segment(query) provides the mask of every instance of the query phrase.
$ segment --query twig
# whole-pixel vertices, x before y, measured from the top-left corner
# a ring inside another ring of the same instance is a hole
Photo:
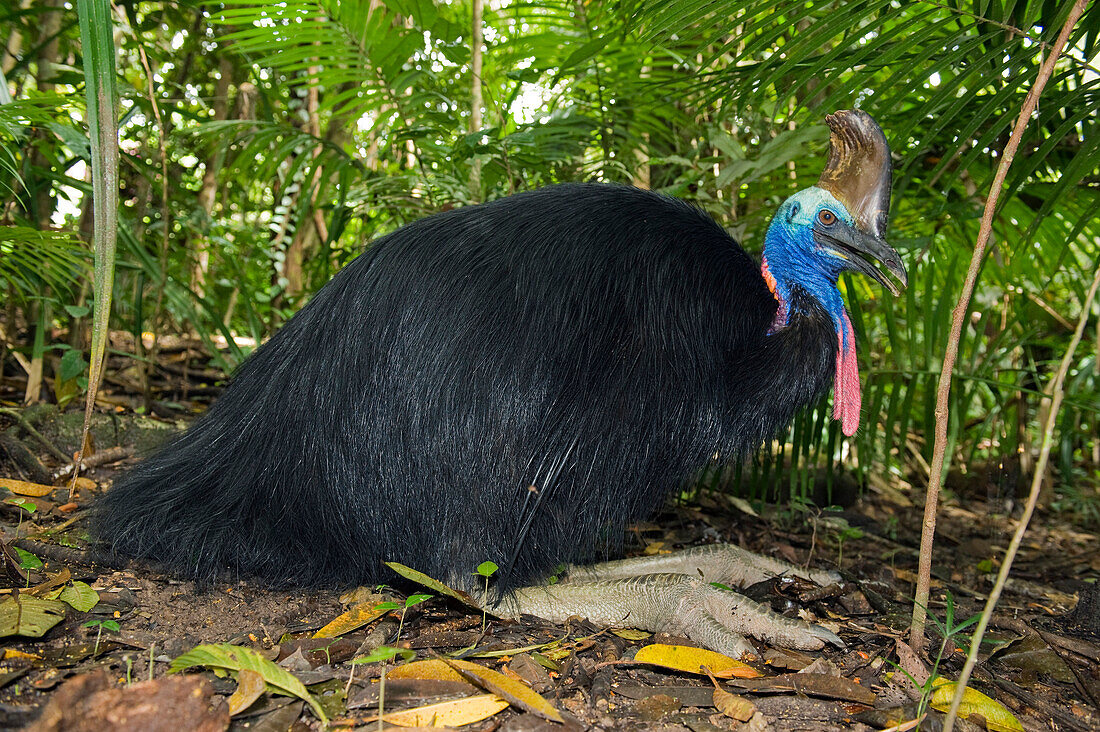
[[[1012,564],[1037,503],[1050,451],[1052,446],[1054,429],[1062,402],[1064,381],[1071,365],[1075,351],[1082,338],[1090,313],[1091,305],[1100,286],[1100,268],[1098,268],[1086,297],[1075,331],[1057,372],[1050,385],[1051,403],[1044,426],[1040,454],[1034,470],[1029,496],[1023,513],[1003,561],[995,583],[972,638],[966,663],[960,675],[952,704],[944,725],[945,732],[950,732],[962,700],[964,689],[976,662],[980,643],[1005,584]],[[1077,4],[1083,7],[1085,0],[1078,0]]]
[[[79,461],[79,469],[83,470],[119,461],[132,456],[135,452],[133,447],[113,447],[90,455]],[[54,480],[70,476],[76,470],[76,466],[72,461],[54,471]]]
[[[923,523],[920,556],[912,622],[910,628],[910,646],[919,651],[924,646],[924,630],[930,587],[932,553],[940,488],[946,454],[950,388],[961,336],[977,278],[991,234],[999,196],[1027,125],[1037,105],[1039,96],[1053,72],[1054,66],[1073,28],[1086,7],[1086,0],[1076,0],[1051,52],[1042,64],[1036,79],[1026,98],[1009,140],[1004,149],[985,207],[975,246],[961,294],[953,311],[951,332],[947,343],[937,392],[935,438]]]
[[[70,463],[72,460],[71,456],[67,456],[39,432],[34,427],[19,411],[11,408],[0,407],[0,412],[15,419],[21,428],[41,443],[51,455],[64,463]]]

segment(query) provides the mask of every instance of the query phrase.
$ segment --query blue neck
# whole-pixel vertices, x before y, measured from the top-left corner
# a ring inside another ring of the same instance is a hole
[[[820,262],[805,252],[814,251],[808,228],[788,226],[777,216],[768,229],[763,256],[762,271],[771,288],[779,304],[779,311],[771,329],[772,332],[787,326],[791,309],[799,307],[792,297],[793,286],[797,284],[804,294],[817,300],[830,316],[838,333],[845,340],[845,322],[847,315],[843,300],[837,287],[838,274],[821,269]]]

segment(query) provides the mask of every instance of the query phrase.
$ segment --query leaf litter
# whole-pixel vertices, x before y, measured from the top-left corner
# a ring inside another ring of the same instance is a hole
[[[864,537],[844,541],[844,568],[859,584],[817,593],[785,589],[784,582],[747,590],[783,613],[802,613],[836,624],[850,649],[811,654],[757,644],[759,663],[726,666],[682,638],[594,627],[582,620],[563,627],[528,618],[512,623],[489,618],[483,634],[481,613],[462,606],[470,597],[426,581],[432,600],[380,599],[365,591],[343,599],[338,592],[281,592],[234,578],[201,586],[159,574],[154,566],[134,564],[118,570],[94,563],[95,550],[82,541],[80,516],[115,468],[94,468],[76,496],[77,511],[61,511],[50,486],[4,482],[37,502],[32,513],[12,505],[0,515],[5,561],[20,563],[0,594],[0,629],[9,632],[0,661],[0,727],[22,727],[66,707],[91,714],[110,705],[128,714],[151,705],[176,722],[172,728],[225,728],[231,718],[321,730],[323,716],[346,726],[381,719],[386,725],[447,723],[482,730],[533,718],[550,728],[689,730],[716,729],[851,729],[859,718],[878,728],[909,725],[922,713],[931,729],[963,661],[966,633],[944,640],[931,629],[926,652],[915,655],[903,639],[920,516],[887,496],[869,494],[860,505]],[[983,656],[962,712],[992,729],[1012,730],[1057,724],[1068,729],[1100,728],[1100,711],[1090,693],[1099,674],[1100,640],[1063,620],[1082,581],[1100,572],[1098,536],[1046,522],[1024,547],[1018,589],[1009,591],[994,623],[997,643]],[[817,566],[833,566],[838,552],[825,531],[779,529],[775,514],[733,515],[722,502],[696,509],[684,507],[640,527],[634,536],[659,551],[706,542],[717,534],[756,551],[803,563],[814,546]],[[988,583],[990,545],[1011,531],[1011,522],[972,502],[947,505],[941,529],[961,551],[940,561],[931,614],[942,618],[949,601],[960,620],[976,612]],[[179,707],[181,683],[203,703],[187,711]],[[915,685],[905,670],[932,672]],[[422,583],[414,567],[401,573]]]

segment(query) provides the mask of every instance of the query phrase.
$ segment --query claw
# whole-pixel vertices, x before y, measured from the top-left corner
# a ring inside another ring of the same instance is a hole
[[[846,643],[837,635],[823,626],[817,625],[811,625],[808,630],[811,635],[840,649],[847,649]]]

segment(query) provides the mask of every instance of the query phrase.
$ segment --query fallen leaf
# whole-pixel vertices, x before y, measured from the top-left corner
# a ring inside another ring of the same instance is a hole
[[[742,696],[731,693],[721,689],[715,689],[713,693],[713,703],[716,708],[725,715],[733,719],[743,722],[747,721],[756,713],[756,708],[751,701]]]
[[[807,673],[795,673],[766,678],[744,679],[732,679],[729,683],[738,687],[756,692],[782,692],[795,691],[807,695],[871,705],[875,702],[876,696],[872,691],[846,678],[827,674]]]
[[[16,495],[35,497],[42,497],[48,495],[57,487],[25,481],[4,478],[0,480],[0,488],[6,488]]]
[[[345,635],[381,617],[393,609],[392,603],[376,602],[355,606],[338,616],[314,634],[313,638],[333,638]]]
[[[635,656],[634,661],[690,673],[705,674],[704,666],[717,678],[753,678],[761,676],[761,672],[746,664],[722,654],[701,648],[662,644],[652,644],[641,648]]]
[[[383,718],[385,722],[404,727],[458,727],[483,720],[501,711],[509,706],[509,702],[493,694],[484,694],[456,700],[447,701],[407,710],[385,714]]]
[[[904,641],[897,639],[895,643],[895,650],[898,656],[898,666],[917,688],[922,687],[928,679],[929,673],[919,655]]]
[[[619,637],[629,641],[639,641],[647,639],[652,635],[651,633],[634,629],[626,628],[620,629],[611,629],[612,633]]]
[[[243,711],[253,704],[266,690],[267,685],[262,675],[249,669],[242,669],[238,675],[238,686],[228,700],[229,712],[231,716],[235,715]]]
[[[483,692],[466,681],[448,681],[417,679],[395,679],[387,673],[384,691],[379,683],[365,687],[354,684],[346,700],[346,709],[353,709],[377,705],[380,697],[384,700],[386,709],[416,706],[446,700],[452,700]]]
[[[99,602],[99,594],[85,582],[74,581],[62,589],[57,599],[67,604],[80,612],[89,612]]]
[[[94,491],[98,489],[97,483],[92,479],[82,476],[78,476],[74,482],[74,486],[77,491],[88,490]]]
[[[56,600],[57,596],[52,596],[55,591],[67,583],[71,578],[71,571],[67,568],[63,568],[61,571],[53,575],[48,575],[47,581],[25,590],[25,594]]]
[[[1023,732],[1023,726],[1003,704],[968,686],[964,692],[958,716],[965,719],[976,713],[985,718],[987,728],[995,732]],[[929,704],[932,708],[946,713],[949,709],[958,683],[940,677],[933,680],[934,691]]]
[[[468,680],[502,697],[512,704],[545,719],[564,724],[564,720],[553,705],[532,689],[521,682],[511,679],[500,673],[471,662],[445,659],[444,662],[456,670]]]
[[[998,648],[991,656],[1013,668],[1045,674],[1063,683],[1074,684],[1076,679],[1072,671],[1043,638],[1037,635],[1026,635]]]
[[[321,721],[323,725],[327,725],[327,718],[318,702],[308,691],[302,682],[289,672],[250,649],[228,644],[203,644],[178,657],[171,662],[167,673],[176,673],[193,666],[200,666],[237,672],[246,669],[259,673],[267,684],[274,692],[299,698],[308,703]]]
[[[4,660],[11,660],[18,659],[36,661],[41,660],[41,656],[36,654],[22,651],[15,649],[9,648],[4,650],[3,657]]]
[[[0,638],[15,635],[38,638],[42,636],[66,616],[66,604],[56,600],[43,599],[21,594],[17,596],[9,596],[0,601]]]
[[[472,608],[479,610],[483,609],[468,593],[454,589],[441,582],[423,573],[396,562],[385,562],[384,564],[398,574],[405,578],[422,585],[439,593],[453,598]]]
[[[431,659],[412,662],[396,667],[387,673],[387,677],[393,679],[412,679],[468,682],[461,674],[442,660]]]

